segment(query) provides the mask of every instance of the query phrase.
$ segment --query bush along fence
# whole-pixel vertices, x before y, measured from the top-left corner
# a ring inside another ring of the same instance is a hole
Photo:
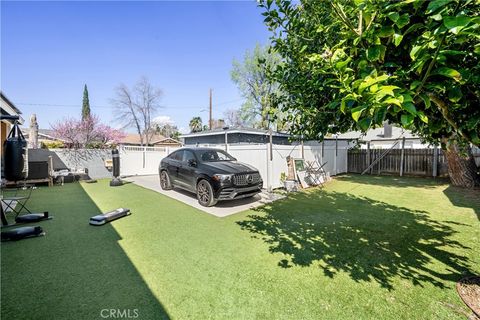
[[[348,172],[352,173],[398,175],[427,176],[433,177],[440,176],[448,176],[448,171],[446,159],[441,149],[435,148],[427,148],[425,149],[393,149],[389,150],[383,149],[350,149],[348,152]]]

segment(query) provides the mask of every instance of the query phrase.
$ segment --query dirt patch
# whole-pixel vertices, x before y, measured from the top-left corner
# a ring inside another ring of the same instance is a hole
[[[462,279],[456,284],[457,291],[461,298],[464,302],[475,314],[477,318],[480,318],[480,276],[471,276]]]

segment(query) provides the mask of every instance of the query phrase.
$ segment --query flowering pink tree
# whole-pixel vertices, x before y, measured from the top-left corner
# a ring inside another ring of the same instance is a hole
[[[111,128],[111,127],[100,122],[98,116],[93,115],[79,120],[72,118],[67,118],[52,125],[55,137],[63,140],[71,148],[77,149],[84,148],[105,148],[109,146],[118,144],[121,139],[126,135],[119,130]]]

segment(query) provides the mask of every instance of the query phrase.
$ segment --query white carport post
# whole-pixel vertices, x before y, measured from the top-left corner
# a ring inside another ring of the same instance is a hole
[[[267,182],[267,191],[270,192],[272,191],[272,184],[273,166],[272,168],[273,160],[273,148],[272,139],[273,141],[272,135],[272,131],[270,128],[268,132],[269,134],[269,142],[266,149],[267,169],[267,178],[266,176]]]

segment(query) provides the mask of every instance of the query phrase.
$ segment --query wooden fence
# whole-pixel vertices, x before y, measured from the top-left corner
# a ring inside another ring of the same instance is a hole
[[[446,160],[441,149],[404,149],[403,170],[403,175],[426,176],[444,176],[448,174]],[[362,173],[369,165],[373,163],[383,154],[388,150],[382,149],[350,149],[348,152],[348,172],[357,173]],[[371,174],[400,174],[400,170],[402,153],[402,149],[392,149],[367,172]],[[436,162],[436,171],[434,168]]]

